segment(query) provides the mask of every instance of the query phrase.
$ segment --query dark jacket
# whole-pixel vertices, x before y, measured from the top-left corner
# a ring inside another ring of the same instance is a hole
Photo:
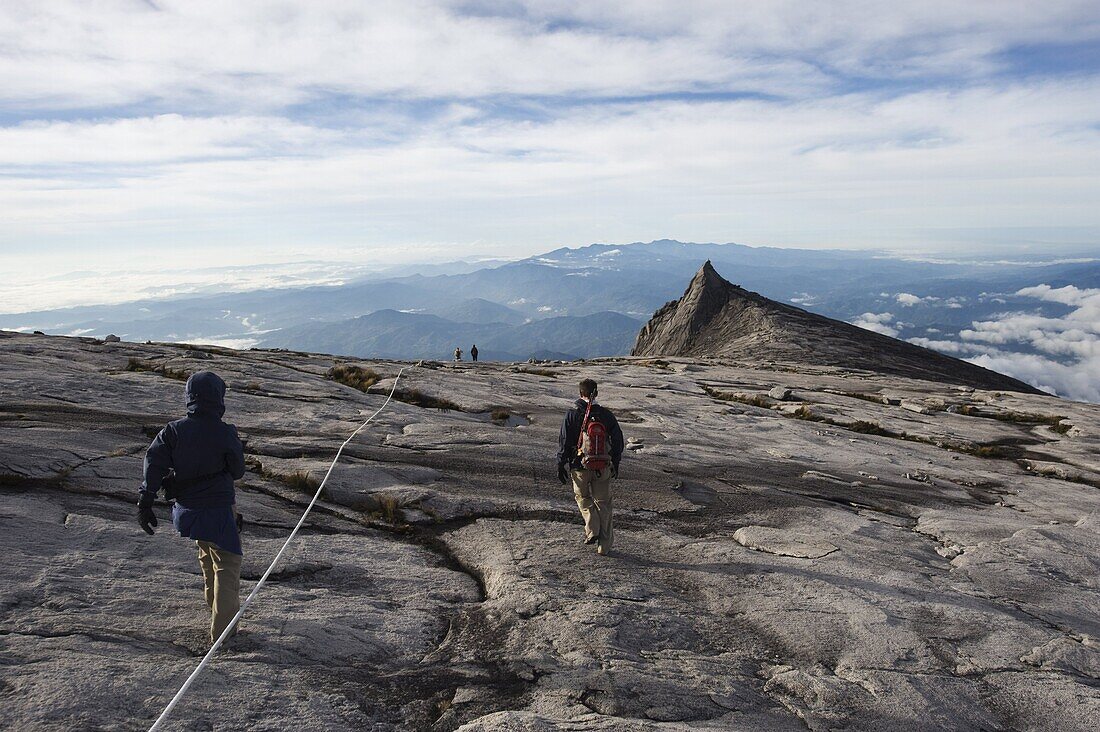
[[[243,477],[245,469],[243,448],[235,426],[222,422],[226,387],[222,379],[212,372],[197,372],[188,379],[185,390],[188,416],[165,425],[152,442],[144,459],[144,480],[141,490],[141,501],[151,506],[169,470],[174,469],[179,486],[178,504],[186,508],[230,507],[235,503],[233,480]]]
[[[565,415],[559,437],[559,448],[557,459],[559,464],[568,463],[572,469],[581,469],[577,447],[580,436],[581,425],[589,404],[585,399],[578,399],[571,410]],[[617,472],[624,448],[624,437],[616,419],[610,411],[597,403],[592,405],[591,414],[607,427],[609,438],[609,450],[612,461]]]

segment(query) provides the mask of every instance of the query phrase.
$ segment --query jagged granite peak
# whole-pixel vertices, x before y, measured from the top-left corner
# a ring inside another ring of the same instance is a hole
[[[682,297],[661,307],[638,334],[631,356],[726,357],[749,363],[775,362],[813,367],[825,366],[863,370],[982,388],[1038,393],[1036,388],[1016,379],[945,354],[776,301],[724,280],[708,259],[696,273]]]

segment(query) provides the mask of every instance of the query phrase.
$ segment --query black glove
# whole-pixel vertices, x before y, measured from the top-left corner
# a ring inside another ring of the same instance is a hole
[[[243,529],[244,521],[242,513],[235,513],[235,522],[239,534]]]
[[[559,481],[564,485],[569,483],[570,479],[568,471],[568,467],[567,463],[558,463],[557,473]]]
[[[151,506],[143,506],[139,504],[138,509],[138,521],[140,526],[147,534],[152,535],[155,533],[153,527],[158,527],[158,521],[153,511]]]

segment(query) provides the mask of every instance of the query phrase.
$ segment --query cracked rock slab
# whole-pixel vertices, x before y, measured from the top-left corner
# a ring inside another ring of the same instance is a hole
[[[738,529],[733,536],[735,541],[748,548],[776,555],[800,558],[813,559],[824,557],[837,550],[836,546],[826,541],[804,538],[791,531],[763,526],[748,526]]]

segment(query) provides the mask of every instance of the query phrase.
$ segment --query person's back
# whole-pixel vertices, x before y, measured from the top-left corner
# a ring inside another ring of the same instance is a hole
[[[150,535],[158,522],[152,510],[157,494],[164,487],[167,498],[175,498],[172,513],[174,526],[180,535],[197,541],[201,567],[206,585],[206,598],[212,612],[211,637],[216,639],[235,615],[239,606],[239,576],[242,554],[239,517],[235,510],[234,480],[243,477],[245,466],[242,446],[235,427],[223,422],[225,383],[213,372],[199,372],[190,377],[185,388],[188,415],[166,425],[151,442],[144,461],[144,481],[140,490],[139,524]]]
[[[558,478],[564,485],[572,481],[576,500],[585,523],[585,544],[597,544],[597,552],[602,555],[609,555],[613,541],[611,481],[618,477],[619,467],[624,448],[624,439],[620,426],[611,411],[596,403],[597,387],[595,380],[585,379],[580,384],[580,397],[564,418],[559,436],[558,465]]]

